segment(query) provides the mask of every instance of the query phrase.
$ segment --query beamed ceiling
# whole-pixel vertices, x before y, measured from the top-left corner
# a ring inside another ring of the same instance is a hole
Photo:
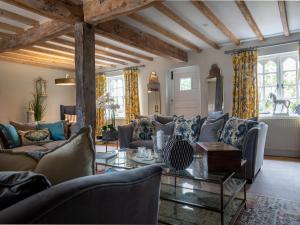
[[[294,1],[175,1],[153,2],[149,0],[105,0],[103,9],[96,6],[98,0],[63,0],[59,1],[49,0],[0,0],[0,60],[9,61],[46,67],[74,70],[74,38],[73,33],[74,23],[84,20],[95,25],[96,53],[96,68],[101,68],[136,65],[145,61],[150,61],[159,56],[180,61],[187,61],[187,52],[191,51],[198,52],[210,48],[218,49],[223,46],[231,44],[237,46],[244,42],[255,40],[263,42],[266,38],[274,36],[287,36],[300,30],[300,1]],[[127,11],[125,16],[122,10],[122,1],[135,9],[131,11]],[[111,4],[117,5],[116,13],[106,16],[106,10],[111,8]]]

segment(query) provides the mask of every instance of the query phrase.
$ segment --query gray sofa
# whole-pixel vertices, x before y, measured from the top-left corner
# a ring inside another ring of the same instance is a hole
[[[0,224],[23,224],[27,223],[48,224],[150,224],[157,224],[158,219],[161,167],[157,166],[147,166],[137,169],[103,175],[96,175],[79,178],[62,183],[51,187],[41,192],[23,200],[1,211],[0,212]]]

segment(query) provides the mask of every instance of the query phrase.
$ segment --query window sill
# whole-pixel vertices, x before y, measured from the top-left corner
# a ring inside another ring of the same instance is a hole
[[[300,115],[296,114],[282,115],[265,114],[264,114],[259,114],[259,119],[300,119]]]

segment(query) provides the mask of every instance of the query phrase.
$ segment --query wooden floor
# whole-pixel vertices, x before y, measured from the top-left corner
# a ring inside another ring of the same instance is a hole
[[[279,198],[282,198],[297,202],[300,202],[300,159],[293,158],[277,157],[273,157],[267,156],[265,158],[263,166],[261,170],[258,174],[253,184],[248,185],[247,192],[250,195],[260,195]],[[97,152],[105,151],[105,146],[97,146]],[[108,149],[115,149],[116,147],[112,146],[108,146]]]

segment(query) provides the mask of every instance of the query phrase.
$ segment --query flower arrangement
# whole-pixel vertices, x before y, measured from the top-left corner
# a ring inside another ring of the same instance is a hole
[[[44,116],[46,110],[46,106],[43,102],[42,95],[40,93],[36,93],[34,94],[33,95],[33,99],[30,103],[30,107],[34,112],[34,117],[35,121],[41,121]]]
[[[106,123],[105,124],[102,128],[102,133],[106,133],[110,131],[116,131],[115,124],[115,116],[116,110],[120,108],[120,107],[116,102],[115,104],[115,99],[108,93],[106,93],[98,98],[96,101],[96,107],[99,109],[104,109]]]

